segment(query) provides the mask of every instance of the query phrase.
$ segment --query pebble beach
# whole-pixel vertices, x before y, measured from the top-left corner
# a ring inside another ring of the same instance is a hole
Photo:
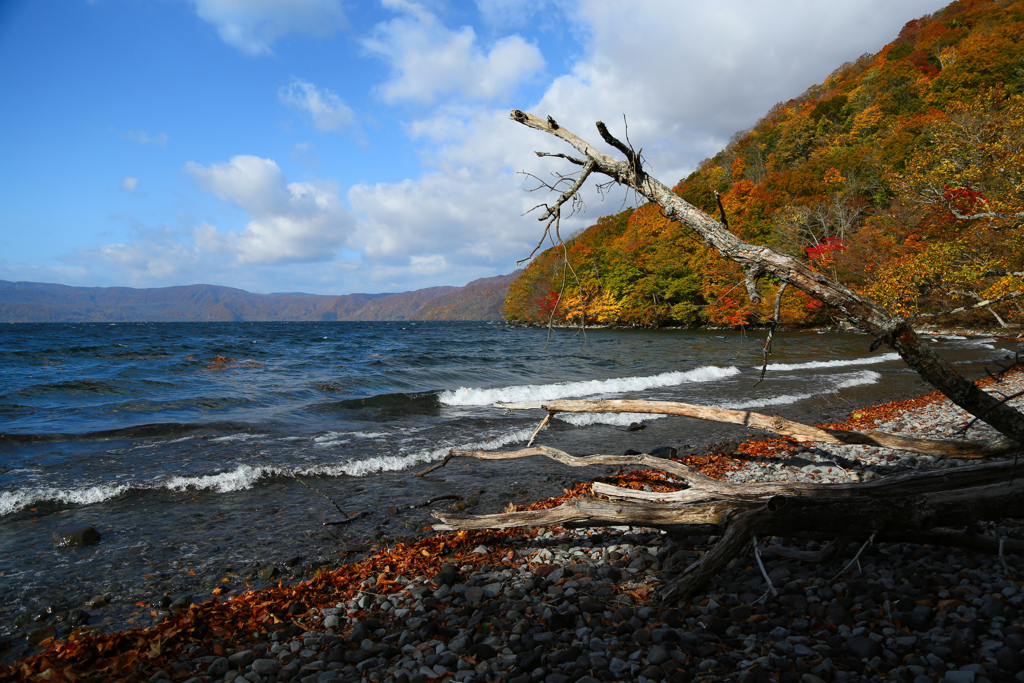
[[[1007,551],[1001,557],[962,548],[854,540],[829,562],[805,563],[772,555],[773,546],[814,552],[820,543],[781,538],[761,539],[762,572],[752,551],[742,554],[691,602],[666,609],[657,603],[657,587],[708,551],[716,537],[674,537],[652,528],[616,528],[450,533],[373,548],[350,564],[309,578],[219,601],[167,606],[165,618],[155,627],[115,633],[79,630],[68,640],[43,640],[41,652],[0,671],[9,680],[115,680],[259,683],[263,681],[425,683],[429,681],[551,683],[606,681],[875,681],[980,683],[1024,680],[1024,557]],[[960,467],[968,462],[882,448],[804,444],[764,438],[706,460],[730,481],[862,481],[919,468]],[[968,425],[967,413],[934,396],[855,411],[844,426],[935,438],[951,437]],[[974,530],[1007,541],[1024,538],[1020,521],[1007,519]],[[1024,376],[1015,374],[988,390],[1010,395],[1024,390]],[[980,423],[957,438],[989,439],[995,432]],[[553,498],[534,507],[550,507],[560,501]],[[562,496],[579,495],[585,484]]]

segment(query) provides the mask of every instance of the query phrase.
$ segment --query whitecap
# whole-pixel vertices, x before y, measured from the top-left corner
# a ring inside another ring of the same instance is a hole
[[[596,424],[604,424],[618,426],[628,426],[633,423],[665,418],[665,415],[645,413],[559,413],[555,418],[575,426],[580,427]]]
[[[0,493],[0,516],[8,515],[33,505],[48,502],[57,502],[67,504],[87,505],[101,502],[119,496],[128,491],[131,487],[123,484],[90,486],[78,489],[68,489],[41,487],[34,487],[21,489],[11,492]]]
[[[437,461],[446,457],[452,447],[464,450],[496,450],[507,445],[529,441],[533,428],[528,428],[509,431],[484,440],[456,445],[450,445],[432,449],[426,449],[403,455],[388,455],[349,460],[343,463],[331,465],[319,465],[296,471],[301,475],[351,476],[359,477],[386,471],[400,471],[415,465]]]
[[[492,388],[470,388],[464,387],[454,391],[442,391],[438,398],[443,405],[460,406],[491,405],[497,403],[539,401],[585,396],[616,394],[640,391],[657,387],[673,386],[686,383],[707,382],[738,375],[740,370],[735,367],[704,366],[693,370],[667,372],[656,375],[567,382],[551,384],[521,385]]]
[[[259,466],[241,465],[232,470],[215,474],[195,476],[178,476],[169,478],[162,484],[167,489],[180,491],[188,489],[201,490],[209,490],[221,493],[243,490],[250,488],[261,478],[269,474],[277,474],[281,471],[276,468]]]
[[[790,394],[784,394],[742,401],[720,404],[716,407],[738,410],[756,408],[761,408],[774,405],[786,405],[809,399],[826,394],[834,393],[843,389],[878,383],[881,378],[881,374],[871,371],[861,371],[831,378],[831,382],[820,390],[808,393]]]
[[[887,353],[880,356],[856,358],[854,359],[823,361],[815,361],[803,363],[772,363],[767,366],[768,371],[787,371],[841,367],[878,364],[887,362],[900,360],[900,356],[896,353]]]

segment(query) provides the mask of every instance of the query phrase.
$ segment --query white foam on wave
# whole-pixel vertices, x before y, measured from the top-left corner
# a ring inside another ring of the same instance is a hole
[[[402,470],[415,465],[432,462],[443,459],[452,447],[465,450],[496,450],[510,444],[527,442],[533,432],[531,428],[510,431],[493,437],[487,440],[421,450],[409,454],[377,456],[361,459],[354,459],[334,465],[319,465],[300,470],[296,473],[303,475],[350,476],[360,477],[381,472]]]
[[[887,353],[880,356],[856,358],[854,359],[823,361],[815,361],[803,363],[795,363],[791,364],[783,363],[773,363],[768,365],[767,369],[771,371],[786,371],[831,368],[877,364],[899,360],[900,356],[896,353]]]
[[[226,493],[249,489],[262,478],[286,474],[283,470],[270,466],[241,465],[231,470],[207,475],[169,477],[161,482],[135,485],[124,484],[91,486],[78,489],[63,489],[39,487],[28,487],[12,492],[0,492],[0,517],[17,512],[31,506],[48,502],[82,505],[96,504],[119,496],[131,490],[153,490],[162,488],[175,491],[198,490]],[[452,447],[468,450],[495,450],[511,444],[526,442],[534,431],[530,428],[509,431],[486,440],[417,451],[400,455],[378,456],[328,465],[317,465],[293,470],[297,475],[349,476],[360,477],[380,472],[402,470],[415,465],[443,459]]]
[[[241,442],[250,441],[256,439],[265,438],[267,434],[256,434],[241,433],[237,434],[229,435],[211,439],[211,442]]]
[[[821,390],[808,393],[775,395],[757,399],[719,404],[718,407],[738,410],[754,408],[761,408],[773,405],[787,405],[818,396],[837,392],[843,389],[877,383],[881,378],[881,374],[866,370],[860,372],[843,375],[831,378],[838,381],[832,382]]]
[[[664,418],[664,415],[645,413],[559,413],[555,418],[576,426],[581,427],[596,424],[604,424],[618,426],[628,426],[633,423]]]
[[[23,488],[16,491],[0,493],[0,516],[11,514],[31,506],[49,502],[56,502],[66,504],[88,505],[98,503],[121,495],[131,488],[127,485],[117,484],[115,485],[100,485],[76,489],[65,489],[38,487]]]
[[[453,391],[442,391],[438,399],[443,405],[458,406],[480,406],[500,403],[554,400],[573,397],[614,394],[639,391],[657,387],[673,386],[686,383],[707,382],[738,375],[740,370],[735,367],[706,366],[692,370],[667,372],[656,375],[567,382],[552,384],[520,385],[492,388],[463,388]]]
[[[208,490],[223,493],[248,489],[264,476],[281,473],[277,468],[260,466],[240,465],[233,470],[209,475],[171,477],[164,481],[163,486],[171,490],[182,491],[187,489],[200,490]]]

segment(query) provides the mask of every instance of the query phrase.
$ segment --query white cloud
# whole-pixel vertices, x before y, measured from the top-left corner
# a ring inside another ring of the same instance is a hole
[[[193,0],[197,15],[215,27],[223,41],[249,56],[272,54],[272,46],[278,39],[293,33],[322,38],[330,37],[347,24],[340,0]]]
[[[139,179],[135,177],[129,176],[125,176],[121,183],[121,189],[129,193],[135,193],[135,192],[139,185]]]
[[[363,45],[371,53],[383,59],[392,67],[392,77],[378,89],[385,101],[411,100],[424,103],[433,103],[439,96],[454,95],[481,100],[487,100],[506,93],[541,71],[546,63],[538,47],[517,35],[505,36],[494,42],[486,52],[478,43],[475,31],[468,25],[456,30],[445,27],[436,17],[417,4],[403,0],[385,0],[384,5],[402,14],[375,27],[371,37],[364,40]]]
[[[195,243],[203,250],[233,254],[239,263],[258,264],[328,261],[332,259],[349,234],[353,221],[350,213],[339,198],[336,188],[326,184],[293,182],[287,183],[278,165],[272,160],[249,155],[238,155],[226,163],[205,166],[191,162],[184,169],[197,179],[202,187],[223,200],[233,202],[252,218],[242,231],[222,232],[210,224],[199,225],[194,232]]]
[[[567,72],[552,80],[537,100],[516,105],[541,116],[552,115],[559,123],[615,155],[599,138],[593,123],[602,119],[619,138],[625,138],[623,115],[627,116],[629,140],[642,151],[654,175],[670,185],[694,169],[698,161],[719,151],[735,131],[752,126],[775,102],[795,97],[843,63],[892,41],[905,21],[937,8],[935,1],[910,0],[897,11],[881,0],[821,4],[804,0],[786,4],[741,0],[733,3],[679,2],[610,3],[588,0],[569,7],[568,28],[585,48]],[[379,28],[371,47],[393,64],[396,73],[381,91],[390,99],[407,98],[427,102],[443,93],[454,95],[442,105],[429,109],[406,127],[430,169],[418,177],[390,183],[362,184],[352,187],[347,198],[360,219],[352,244],[361,249],[364,259],[382,271],[402,267],[407,271],[432,255],[445,253],[450,269],[460,272],[482,267],[507,272],[532,250],[543,229],[534,215],[522,216],[532,206],[554,200],[546,191],[524,192],[536,183],[515,173],[524,169],[551,183],[554,171],[571,172],[574,167],[561,161],[534,157],[533,150],[573,153],[564,143],[509,121],[507,109],[491,109],[454,73],[448,86],[436,83],[444,54],[461,54],[466,74],[477,68],[467,54],[483,55],[471,30],[449,31],[419,6],[393,3],[404,14]],[[584,192],[587,214],[562,221],[563,236],[618,210],[634,198],[617,187],[603,203],[591,184]],[[493,15],[515,10],[506,3],[481,1]]]
[[[151,136],[147,131],[136,131],[132,130],[121,133],[121,138],[135,142],[141,145],[148,145],[165,146],[169,140],[167,133],[161,132]]]
[[[339,97],[333,92],[327,89],[320,89],[314,84],[295,77],[289,85],[281,88],[278,93],[279,100],[284,104],[298,109],[309,116],[317,131],[336,131],[352,123],[355,117],[351,108]]]

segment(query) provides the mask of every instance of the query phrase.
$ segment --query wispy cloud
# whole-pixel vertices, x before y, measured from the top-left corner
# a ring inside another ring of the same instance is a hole
[[[295,77],[289,85],[281,88],[278,93],[279,102],[299,110],[310,118],[315,129],[322,132],[336,131],[353,123],[355,119],[352,109],[338,96],[327,88],[322,89],[310,82]]]
[[[298,34],[321,38],[329,37],[348,24],[340,0],[192,0],[198,16],[215,27],[224,42],[249,56],[272,54],[272,45],[279,39],[290,34]]]
[[[140,182],[138,178],[131,176],[125,176],[121,182],[121,189],[126,192],[134,194],[138,187]]]
[[[167,144],[169,140],[169,136],[164,132],[160,132],[154,135],[150,135],[146,130],[130,130],[121,133],[121,138],[143,145],[148,145],[163,146]]]

